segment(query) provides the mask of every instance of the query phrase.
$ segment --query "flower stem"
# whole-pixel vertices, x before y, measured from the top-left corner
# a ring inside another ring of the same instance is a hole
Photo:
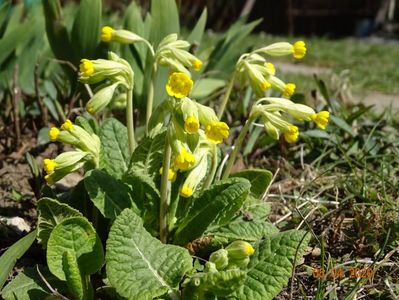
[[[127,92],[127,102],[126,115],[128,135],[129,149],[130,154],[132,154],[136,146],[135,138],[134,133],[134,126],[133,105],[133,91],[134,90],[130,89]]]
[[[224,113],[226,106],[231,94],[235,79],[236,75],[236,72],[234,72],[229,82],[228,89],[227,87],[226,93],[225,93],[218,111],[218,113],[217,115],[219,119],[221,119]]]
[[[168,171],[170,167],[171,153],[171,148],[169,144],[168,136],[166,136],[165,141],[164,155],[163,162],[161,181],[160,194],[160,203],[159,226],[159,230],[160,238],[161,242],[166,243],[167,241],[167,221],[168,199],[169,195],[168,186],[169,185],[168,180]]]
[[[212,150],[212,159],[210,173],[205,182],[202,189],[204,190],[210,186],[215,176],[217,170],[218,160],[217,148],[216,145],[213,145]]]
[[[255,119],[256,118],[255,114],[251,114],[249,118],[246,122],[244,126],[241,130],[239,135],[236,141],[235,140],[234,148],[230,156],[225,169],[223,173],[222,179],[227,179],[229,176],[234,163],[236,159],[238,153],[241,148],[242,144],[247,133],[252,123]]]
[[[149,121],[152,114],[153,107],[154,93],[154,84],[157,67],[156,62],[154,62],[154,63],[151,70],[151,80],[149,84],[148,94],[147,97],[147,102],[146,121],[146,126],[148,132]]]

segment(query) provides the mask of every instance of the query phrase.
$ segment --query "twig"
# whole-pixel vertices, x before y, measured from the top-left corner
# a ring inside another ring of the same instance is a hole
[[[268,193],[270,189],[270,188],[274,182],[280,170],[280,168],[277,168],[277,169],[272,178],[270,182],[262,196],[262,201],[266,201],[266,200],[268,197],[269,196]]]
[[[215,181],[219,181],[222,174],[222,172],[226,163],[229,158],[231,152],[230,152],[226,154],[221,163],[218,170],[217,175],[216,173]],[[232,146],[231,149],[232,152],[234,150],[234,146]]]
[[[42,274],[39,269],[39,267],[37,264],[36,267],[38,274],[47,287],[55,296],[59,297],[64,300],[70,300],[70,299],[66,297],[61,294],[49,284],[49,283]]]

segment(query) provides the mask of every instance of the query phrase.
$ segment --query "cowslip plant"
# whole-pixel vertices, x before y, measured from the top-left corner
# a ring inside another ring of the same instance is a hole
[[[190,70],[198,71],[204,63],[188,51],[190,43],[173,34],[166,35],[156,47],[136,33],[107,26],[101,29],[101,38],[104,42],[129,44],[144,43],[150,50],[152,63],[147,105],[146,135],[137,141],[133,118],[133,96],[135,77],[129,62],[110,51],[107,59],[81,59],[79,81],[94,88],[93,95],[86,105],[86,111],[95,117],[88,120],[80,116],[73,122],[67,119],[60,128],[52,128],[49,133],[50,140],[72,145],[75,149],[44,161],[47,184],[52,185],[68,174],[82,168],[86,171],[83,180],[67,194],[58,195],[49,193],[38,202],[39,219],[36,237],[46,252],[47,266],[22,273],[1,291],[5,299],[27,299],[34,291],[39,299],[52,295],[78,299],[90,299],[103,297],[137,299],[273,299],[287,283],[297,260],[302,256],[310,238],[309,234],[300,230],[279,231],[275,226],[266,221],[270,210],[269,204],[263,201],[263,195],[272,178],[270,171],[257,169],[244,170],[231,175],[231,170],[251,125],[258,120],[268,135],[277,140],[282,135],[287,143],[295,142],[299,136],[299,129],[293,121],[312,121],[323,130],[327,125],[329,116],[327,111],[315,112],[311,107],[288,100],[295,90],[295,85],[279,79],[268,56],[291,55],[300,60],[307,52],[304,42],[273,44],[242,55],[238,60],[217,115],[213,109],[198,102],[190,96],[194,83]],[[234,147],[225,167],[221,162],[219,145],[229,137],[229,125],[221,120],[233,86],[237,79],[243,86],[249,84],[260,98],[253,104],[249,117],[234,143]],[[153,111],[153,88],[159,65],[168,67],[169,75],[165,88],[168,98]],[[126,126],[114,118],[106,118],[99,124],[94,120],[102,110],[121,97],[126,105]],[[273,88],[281,93],[281,97],[264,97],[267,88]],[[45,274],[53,289],[44,288],[40,279]],[[221,181],[217,175],[218,168],[223,171]]]

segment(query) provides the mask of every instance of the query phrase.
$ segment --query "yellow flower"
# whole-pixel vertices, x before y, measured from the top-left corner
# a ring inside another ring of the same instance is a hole
[[[185,170],[189,169],[190,167],[194,166],[195,162],[195,158],[193,154],[189,152],[184,148],[182,148],[179,154],[176,156],[175,161],[175,165],[178,169]]]
[[[298,138],[299,134],[299,130],[297,126],[291,125],[289,125],[287,129],[284,133],[284,136],[285,140],[289,143],[295,142]]]
[[[203,63],[201,60],[197,59],[196,58],[193,62],[192,60],[192,67],[195,71],[199,71],[202,67]]]
[[[270,63],[265,63],[265,66],[268,71],[271,75],[275,75],[276,71],[274,64]]]
[[[243,241],[237,240],[228,245],[225,249],[227,250],[229,258],[236,259],[243,259],[250,256],[254,254],[255,251],[251,244],[248,244],[250,243]]]
[[[296,85],[292,83],[287,83],[285,86],[283,93],[283,97],[289,98],[294,94],[296,87]]]
[[[193,191],[189,186],[185,185],[183,185],[180,190],[179,194],[183,197],[187,198],[193,195]]]
[[[197,133],[200,126],[199,121],[196,117],[192,116],[188,116],[190,117],[186,118],[184,126],[185,131],[191,134]]]
[[[52,176],[48,175],[45,175],[44,179],[46,180],[47,184],[51,185],[54,184],[55,181],[54,181]]]
[[[94,72],[94,67],[93,62],[87,59],[82,59],[80,65],[80,72],[81,76],[87,77],[91,76]]]
[[[177,176],[177,171],[176,173],[173,169],[169,169],[168,172],[168,180],[172,182],[174,182],[175,181]],[[159,173],[160,171],[161,176],[163,173],[163,168],[161,167]]]
[[[215,144],[219,144],[220,143],[226,138],[229,136],[229,129],[228,125],[224,122],[212,121],[206,126],[205,131],[206,136],[209,141]]]
[[[44,159],[43,163],[44,165],[44,169],[47,174],[49,174],[53,173],[57,165],[55,161],[51,159]]]
[[[61,128],[64,130],[65,130],[69,131],[73,129],[73,123],[68,119],[62,124]]]
[[[261,84],[261,88],[264,92],[265,91],[270,88],[271,88],[271,84],[266,80],[264,80]]]
[[[324,129],[325,129],[328,123],[329,119],[329,112],[327,111],[321,111],[311,116],[311,119],[316,123],[319,128]]]
[[[303,58],[306,54],[306,50],[307,51],[305,43],[302,41],[298,41],[294,43],[293,48],[293,54],[294,58],[299,59]]]
[[[104,42],[110,42],[112,40],[113,32],[114,31],[112,27],[108,26],[104,26],[102,29],[101,34],[101,40]]]
[[[175,72],[170,75],[168,82],[166,86],[166,90],[169,95],[176,98],[180,99],[185,97],[189,94],[191,90],[193,85],[193,81],[191,79],[187,74],[179,72]]]
[[[58,135],[59,137],[60,130],[56,127],[52,127],[49,132],[49,135],[50,141],[54,142],[57,141]]]

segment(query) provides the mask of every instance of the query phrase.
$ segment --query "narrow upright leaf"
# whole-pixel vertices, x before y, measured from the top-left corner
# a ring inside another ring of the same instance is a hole
[[[206,26],[207,16],[207,11],[206,7],[205,7],[193,30],[191,32],[187,39],[188,42],[193,43],[200,44]]]
[[[156,47],[160,41],[167,35],[171,33],[175,33],[179,34],[180,30],[178,9],[175,0],[152,0],[151,3],[151,14],[152,18],[151,31],[151,41]]]
[[[16,262],[30,247],[36,238],[37,231],[36,229],[19,240],[10,247],[1,255],[0,260],[0,291],[6,281]]]
[[[142,220],[132,210],[126,209],[117,218],[112,227],[107,241],[106,254],[106,270],[110,283],[117,291],[119,295],[129,299],[154,299],[177,290],[179,284],[184,275],[192,268],[192,259],[187,250],[178,246],[170,245],[166,245],[150,235],[143,227]]]

